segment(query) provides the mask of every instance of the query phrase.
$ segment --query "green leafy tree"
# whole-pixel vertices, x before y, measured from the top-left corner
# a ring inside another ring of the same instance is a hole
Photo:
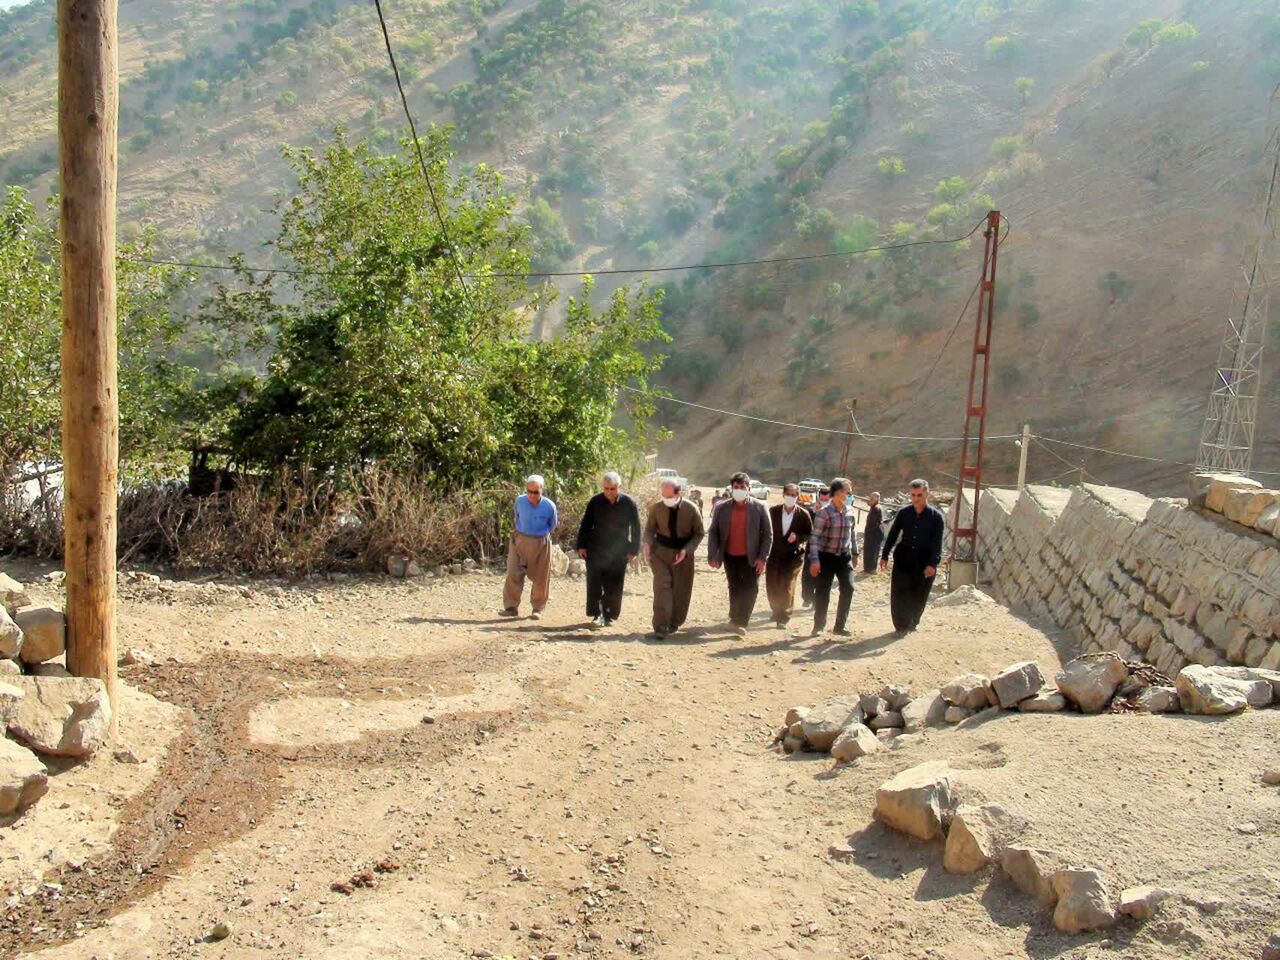
[[[1028,76],[1020,76],[1015,79],[1015,88],[1020,102],[1024,105],[1029,102],[1036,83],[1035,78]]]
[[[619,288],[600,312],[589,305],[590,283],[568,303],[562,334],[549,340],[531,340],[529,318],[550,301],[547,293],[530,294],[523,280],[531,258],[528,228],[513,217],[513,201],[496,172],[482,164],[469,174],[453,170],[448,131],[433,128],[420,141],[446,227],[438,225],[411,143],[392,155],[377,154],[367,142],[351,143],[341,131],[325,150],[286,149],[299,188],[281,207],[281,227],[273,245],[279,258],[298,270],[282,294],[269,282],[239,293],[227,293],[212,307],[213,319],[278,332],[265,376],[231,420],[228,439],[242,461],[268,467],[285,464],[332,471],[372,463],[424,476],[442,488],[468,487],[540,467],[561,477],[578,477],[624,451],[646,444],[654,400],[648,381],[662,361],[650,348],[667,339],[660,322],[660,294]],[[457,270],[469,275],[465,287],[457,281]]]
[[[881,174],[891,179],[895,179],[903,176],[907,173],[905,164],[903,160],[900,156],[881,157],[877,163],[877,168]]]
[[[1113,269],[1107,273],[1099,282],[1099,288],[1108,295],[1112,304],[1127,296],[1130,290],[1129,281]]]

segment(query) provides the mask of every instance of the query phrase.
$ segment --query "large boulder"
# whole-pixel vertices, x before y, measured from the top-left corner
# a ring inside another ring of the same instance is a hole
[[[1005,709],[1012,709],[1025,700],[1036,695],[1044,687],[1044,678],[1037,664],[1033,660],[1011,665],[991,678],[990,684],[1001,707]]]
[[[1033,696],[1018,703],[1017,708],[1020,712],[1043,713],[1051,713],[1060,712],[1066,709],[1067,701],[1063,695],[1055,690],[1045,688]]]
[[[1003,871],[1016,886],[1045,909],[1052,909],[1057,903],[1058,895],[1053,885],[1053,877],[1059,868],[1059,860],[1054,854],[1024,846],[1008,845],[1001,854],[1001,866]]]
[[[1055,926],[1062,932],[1072,934],[1110,928],[1115,924],[1116,918],[1102,873],[1095,869],[1071,867],[1059,870],[1053,876],[1053,886],[1058,898],[1053,918]]]
[[[0,604],[0,658],[10,659],[18,656],[23,640],[23,635],[22,631],[10,616],[5,608]]]
[[[926,841],[942,836],[954,810],[956,800],[952,768],[944,761],[932,761],[908,769],[889,780],[876,791],[875,816],[888,826],[922,840]]]
[[[21,666],[16,660],[8,659],[0,659],[0,678],[8,676],[17,676],[22,674]]]
[[[837,738],[844,729],[854,723],[861,724],[863,719],[858,696],[833,697],[813,707],[801,721],[804,737],[815,750],[823,752],[829,751]]]
[[[889,711],[891,708],[885,699],[875,694],[861,694],[859,698],[859,704],[863,714],[864,720],[868,721],[882,713]]]
[[[831,747],[831,756],[839,761],[849,762],[875,752],[881,748],[881,742],[869,728],[860,723],[854,723],[841,732]]]
[[[903,706],[900,712],[903,718],[905,731],[909,733],[917,733],[929,726],[942,725],[948,704],[939,690],[932,690],[913,699]]]
[[[994,695],[988,696],[990,685],[987,677],[979,674],[967,674],[955,678],[941,688],[941,695],[950,704],[972,710],[983,709],[994,701]]]
[[[550,568],[553,576],[558,577],[564,577],[568,575],[569,569],[569,557],[561,547],[557,544],[553,544],[551,548]]]
[[[1280,670],[1257,667],[1223,665],[1211,668],[1216,675],[1233,679],[1250,682],[1264,681],[1271,685],[1273,693],[1272,701],[1280,701]],[[1262,706],[1251,701],[1250,705],[1255,707]]]
[[[1223,715],[1238,712],[1251,705],[1266,706],[1271,702],[1274,690],[1266,679],[1251,680],[1238,678],[1222,672],[1222,668],[1205,667],[1198,665],[1189,665],[1181,671],[1176,680],[1176,689],[1183,711],[1190,714]]]
[[[904,685],[890,684],[882,688],[879,693],[879,698],[885,701],[888,705],[888,710],[901,711],[904,706],[912,700],[912,694],[910,688]]]
[[[24,636],[20,657],[23,662],[29,664],[45,662],[65,653],[66,623],[63,611],[47,607],[30,607],[20,610],[14,619]]]
[[[48,790],[48,778],[46,768],[32,752],[13,741],[0,737],[0,816],[6,816],[26,809],[39,800]]]
[[[18,582],[6,574],[0,573],[0,606],[4,607],[11,611],[30,604],[31,600],[24,587]]]
[[[806,706],[793,706],[785,713],[784,725],[789,728],[793,725],[801,722],[809,714],[809,708]]]
[[[40,754],[87,758],[108,741],[111,725],[111,709],[104,683],[94,678],[26,677],[14,678],[13,685],[21,688],[24,694],[7,726],[9,734]]]
[[[959,874],[973,873],[999,860],[1004,845],[1025,828],[1025,821],[1011,815],[998,805],[989,804],[980,806],[961,805],[953,816],[947,834],[943,864],[948,872]]]
[[[1103,711],[1111,700],[1117,688],[1128,676],[1128,667],[1119,658],[1105,657],[1101,658],[1078,658],[1067,663],[1055,678],[1058,689],[1067,699],[1074,703],[1085,713],[1095,713]]]
[[[1175,687],[1153,685],[1145,688],[1134,698],[1134,705],[1140,712],[1153,713],[1172,713],[1179,712],[1181,708],[1179,695]]]
[[[1243,476],[1228,474],[1215,474],[1207,476],[1207,491],[1205,505],[1211,511],[1221,513],[1225,510],[1227,498],[1233,493],[1244,490],[1258,491],[1262,489],[1261,483]]]
[[[870,722],[870,726],[873,730],[878,731],[889,729],[903,729],[905,724],[902,714],[896,711],[887,710],[877,714]]]

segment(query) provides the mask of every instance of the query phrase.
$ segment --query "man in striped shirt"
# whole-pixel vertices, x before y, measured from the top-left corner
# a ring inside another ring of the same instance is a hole
[[[846,624],[854,590],[854,560],[858,555],[855,536],[856,513],[848,503],[851,492],[851,480],[837,477],[830,485],[831,501],[815,514],[809,549],[810,574],[815,578],[814,619],[813,635],[820,635],[825,631],[832,579],[839,583],[839,596],[833,633],[842,636],[851,636]]]

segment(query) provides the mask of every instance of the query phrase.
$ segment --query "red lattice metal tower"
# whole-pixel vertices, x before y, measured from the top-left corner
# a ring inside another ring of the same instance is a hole
[[[951,561],[978,561],[978,502],[981,492],[983,458],[985,445],[991,341],[995,302],[997,265],[1002,221],[1001,212],[989,211],[984,233],[985,247],[971,362],[956,503],[956,526],[952,540]],[[967,485],[972,488],[972,511],[967,521],[961,508]]]

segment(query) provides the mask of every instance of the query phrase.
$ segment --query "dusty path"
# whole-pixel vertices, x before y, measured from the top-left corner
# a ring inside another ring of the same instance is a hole
[[[1059,658],[1052,638],[993,604],[938,610],[906,641],[890,636],[883,578],[860,582],[850,640],[838,643],[760,625],[742,640],[717,629],[725,609],[723,579],[703,566],[699,574],[691,632],[673,642],[648,641],[648,582],[632,578],[621,624],[599,634],[582,630],[581,583],[558,580],[546,619],[507,621],[495,617],[501,581],[484,573],[421,585],[372,579],[206,595],[198,589],[135,589],[122,601],[122,642],[157,654],[159,664],[125,669],[128,682],[195,711],[195,727],[148,798],[168,799],[171,816],[122,833],[114,857],[62,877],[64,889],[17,898],[0,927],[0,948],[40,947],[42,958],[137,957],[661,957],[970,958],[1256,956],[1280,900],[1280,799],[1256,775],[1276,760],[1280,713],[1272,711],[1214,723],[1182,718],[1012,716],[971,728],[934,731],[921,742],[833,771],[829,758],[783,757],[768,746],[785,707],[892,681],[930,688],[964,670],[989,671],[1031,657],[1049,669]],[[1027,816],[1038,841],[1105,870],[1116,886],[1157,881],[1200,898],[1168,921],[1103,937],[1064,938],[1001,879],[951,877],[940,870],[940,851],[900,839],[871,823],[874,788],[899,769],[941,756],[970,771],[966,786]],[[220,919],[234,928],[226,941],[203,940]],[[373,885],[331,889],[368,871]],[[17,827],[17,843],[40,844]],[[105,888],[113,897],[89,909]]]

